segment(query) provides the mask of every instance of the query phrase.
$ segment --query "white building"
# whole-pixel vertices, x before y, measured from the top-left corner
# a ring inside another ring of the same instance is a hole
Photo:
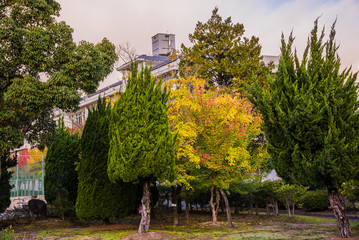
[[[179,62],[180,60],[178,56],[171,56],[175,49],[175,34],[159,33],[151,37],[152,43],[152,55],[145,55],[147,54],[138,55],[135,59],[138,69],[146,66],[151,68],[151,75],[160,77],[164,81],[178,77],[179,67]],[[64,116],[65,125],[70,128],[82,128],[88,116],[88,112],[87,108],[95,105],[100,94],[101,97],[109,97],[120,91],[124,91],[126,84],[126,79],[131,69],[131,62],[127,62],[120,66],[116,70],[122,73],[123,79],[98,90],[96,93],[85,96],[82,97],[82,101],[80,103],[80,109],[75,113],[67,113],[65,114],[59,111],[60,110],[55,111],[55,120],[60,116]],[[280,56],[263,55],[263,60],[265,64],[274,63],[275,68],[273,69],[273,73],[277,72]]]
[[[144,54],[140,55],[135,58],[139,69],[145,66],[151,67],[151,73],[152,75],[161,77],[164,81],[176,77],[178,74],[179,57],[174,58],[168,57],[175,49],[175,34],[170,34],[158,33],[152,37],[152,57]],[[115,69],[121,72],[123,76],[121,80],[100,89],[94,93],[89,95],[83,96],[79,106],[80,108],[77,112],[71,113],[65,113],[57,109],[54,112],[55,120],[58,120],[60,116],[64,116],[64,121],[66,126],[72,129],[81,128],[83,127],[88,115],[88,108],[96,105],[99,96],[104,97],[110,97],[120,91],[124,91],[126,84],[126,79],[131,69],[131,62],[128,62]]]

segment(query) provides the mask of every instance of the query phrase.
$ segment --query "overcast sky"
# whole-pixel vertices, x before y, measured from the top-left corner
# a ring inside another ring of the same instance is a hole
[[[336,29],[337,33],[336,40],[340,44],[339,53],[343,68],[352,66],[354,71],[359,71],[359,0],[100,0],[58,0],[62,7],[60,20],[66,21],[74,30],[74,41],[84,40],[95,43],[100,42],[104,36],[116,45],[129,41],[136,50],[136,54],[151,54],[151,37],[158,33],[172,33],[176,35],[176,48],[179,49],[182,43],[189,46],[188,34],[193,32],[198,21],[205,22],[209,19],[215,6],[219,7],[219,14],[224,19],[231,16],[233,23],[243,23],[245,30],[245,36],[249,37],[253,35],[259,37],[262,48],[262,54],[271,55],[280,55],[280,42],[282,31],[287,38],[292,29],[296,38],[294,45],[301,55],[313,25],[314,20],[320,16],[319,23],[321,27],[326,26],[326,37],[333,22],[337,19]],[[103,86],[109,82],[121,78],[119,73],[113,73],[110,78],[100,85]]]

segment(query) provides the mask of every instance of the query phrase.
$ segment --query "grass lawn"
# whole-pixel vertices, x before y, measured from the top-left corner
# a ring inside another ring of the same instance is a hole
[[[289,218],[285,215],[281,215],[277,217],[264,215],[266,214],[254,215],[243,214],[233,216],[234,229],[226,226],[226,219],[224,214],[219,214],[219,224],[214,226],[211,222],[211,214],[198,213],[190,215],[190,220],[186,222],[183,215],[180,215],[180,225],[176,226],[172,224],[172,219],[171,214],[164,212],[162,213],[157,213],[155,219],[151,219],[150,233],[142,236],[135,235],[140,217],[138,216],[132,216],[125,219],[119,223],[107,225],[91,225],[67,220],[63,221],[53,218],[39,221],[23,220],[12,226],[19,240],[20,239],[38,239],[55,240],[68,239],[77,240],[104,239],[102,240],[129,239],[201,239],[205,240],[210,239],[319,239],[329,237],[337,237],[338,233],[335,219],[303,216],[296,216]],[[359,222],[351,222],[351,224],[354,236],[359,236]]]

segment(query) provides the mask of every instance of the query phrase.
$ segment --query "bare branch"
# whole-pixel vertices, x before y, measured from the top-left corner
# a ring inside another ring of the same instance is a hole
[[[121,43],[116,47],[116,51],[119,58],[119,65],[121,65],[125,63],[130,62],[134,60],[136,56],[136,50],[131,44],[129,41],[125,41],[127,42]]]

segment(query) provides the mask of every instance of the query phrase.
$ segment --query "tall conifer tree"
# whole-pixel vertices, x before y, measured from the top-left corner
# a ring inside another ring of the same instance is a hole
[[[192,44],[190,48],[182,44],[181,46],[183,57],[179,63],[180,72],[183,77],[190,76],[197,76],[206,80],[212,85],[226,87],[230,87],[234,86],[238,91],[242,92],[246,83],[251,83],[253,74],[257,75],[257,80],[266,85],[266,75],[271,68],[266,66],[262,60],[261,53],[261,47],[258,37],[252,36],[249,38],[244,36],[245,30],[243,24],[237,23],[233,23],[231,17],[224,19],[218,14],[218,10],[217,6],[212,12],[212,15],[206,23],[198,22],[193,33],[189,35],[189,39]]]
[[[76,170],[76,163],[79,162],[80,148],[80,139],[77,132],[73,133],[65,129],[63,121],[59,121],[59,127],[56,134],[56,138],[51,144],[47,152],[45,160],[45,176],[44,181],[45,198],[48,203],[55,205],[63,219],[68,208],[72,208],[75,204],[77,196],[78,178],[78,174]]]
[[[162,88],[162,82],[151,77],[150,69],[146,68],[139,73],[135,67],[138,64],[134,64],[128,82],[125,92],[121,93],[119,99],[115,104],[111,114],[109,131],[110,141],[108,172],[110,180],[114,181],[121,179],[126,182],[136,182],[140,179],[143,184],[143,192],[141,214],[141,222],[139,228],[139,233],[149,232],[150,216],[150,183],[155,180],[162,181],[166,179],[172,179],[174,174],[174,142],[168,124],[167,109],[168,111],[167,103],[169,95],[167,88]]]
[[[100,219],[107,223],[111,217],[119,218],[124,217],[132,213],[135,207],[136,190],[136,186],[130,183],[125,183],[121,181],[114,183],[109,180],[107,172],[107,165],[109,145],[109,141],[108,132],[111,109],[110,105],[107,105],[105,99],[99,98],[96,108],[90,109],[86,123],[81,138],[81,159],[78,171],[79,176],[78,195],[76,202],[76,214],[81,219]]]
[[[253,96],[252,100],[259,109],[262,114],[264,122],[264,130],[268,143],[268,149],[272,157],[274,166],[279,176],[289,181],[303,185],[327,188],[331,206],[337,219],[341,237],[351,237],[351,230],[339,190],[343,182],[347,181],[355,177],[359,160],[358,150],[359,132],[359,113],[357,112],[359,104],[357,93],[358,87],[355,83],[358,73],[352,74],[350,68],[340,72],[340,60],[337,54],[338,47],[335,42],[335,22],[332,26],[328,40],[324,42],[324,29],[318,35],[318,20],[316,20],[301,62],[298,60],[297,53],[292,54],[292,46],[294,39],[291,34],[287,44],[282,35],[282,42],[281,51],[282,55],[276,77],[271,83],[270,88],[266,89],[257,86],[251,89]]]

